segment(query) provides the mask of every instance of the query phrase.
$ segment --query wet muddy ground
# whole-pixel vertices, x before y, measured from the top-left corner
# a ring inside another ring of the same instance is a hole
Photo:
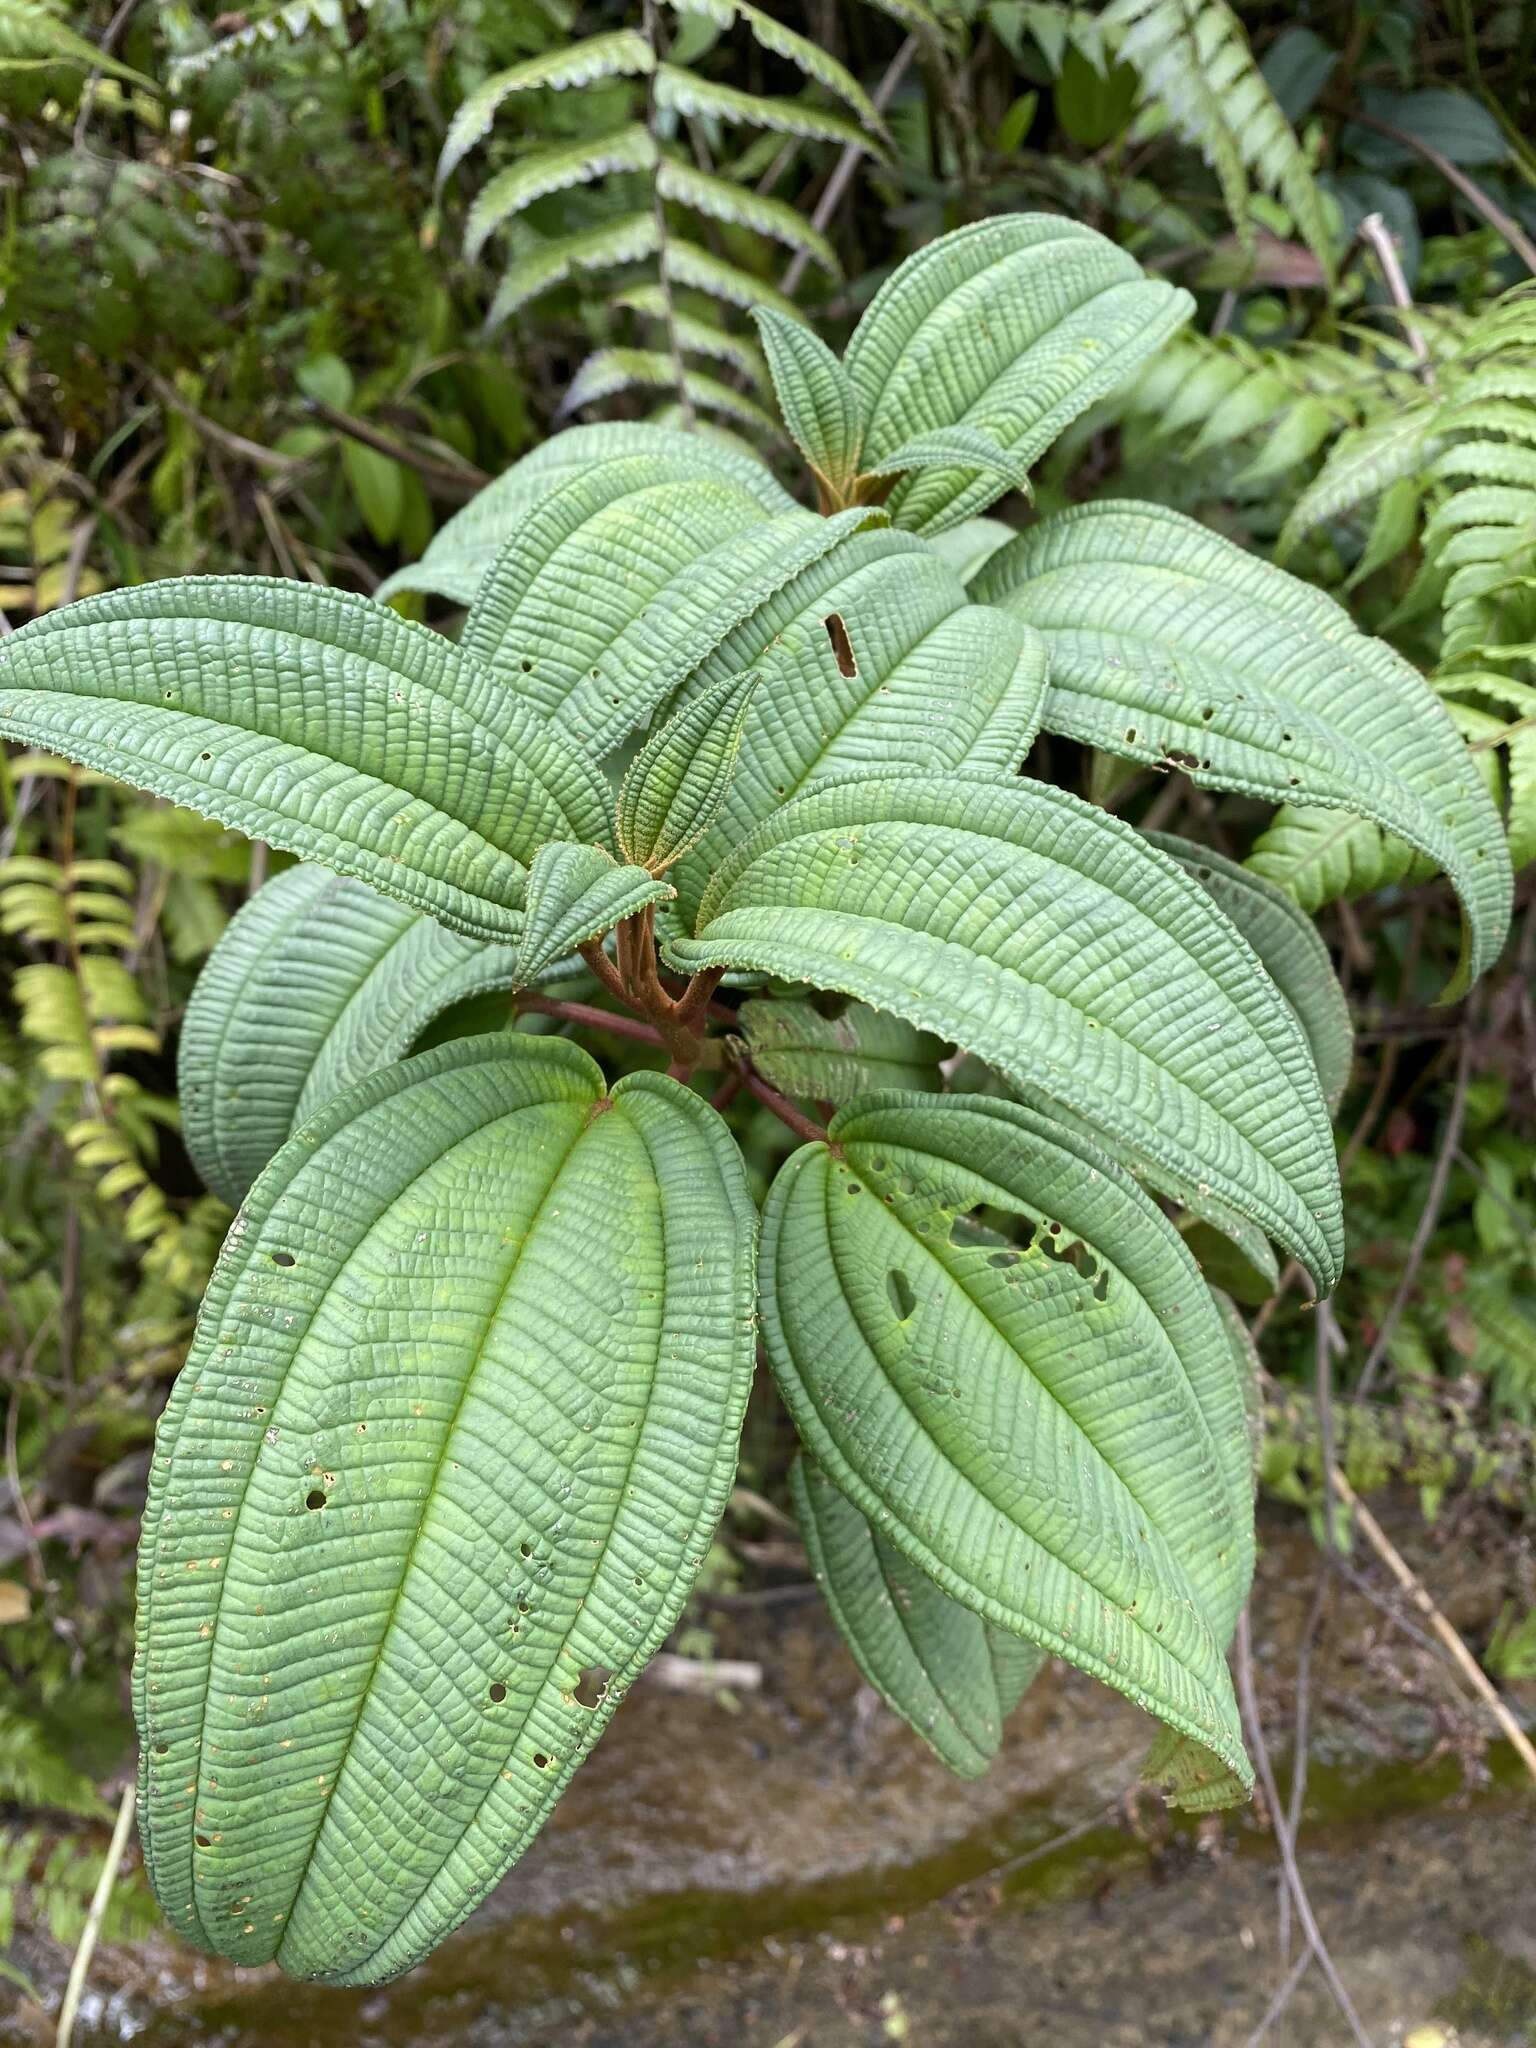
[[[1152,1794],[1129,1798],[1153,1725],[1129,1704],[1067,1670],[1046,1671],[1011,1721],[1003,1755],[984,1781],[951,1779],[861,1683],[817,1604],[795,1600],[712,1616],[720,1654],[760,1661],[762,1688],[723,1699],[639,1685],[535,1847],[481,1911],[420,1970],[375,1991],[333,1992],[209,1964],[167,1944],[100,1955],[78,2041],[162,2048],[675,2048],[827,2048],[906,2042],[913,2048],[1245,2048],[1282,1974],[1275,1843],[1259,1812],[1173,1825]],[[1477,1718],[1433,1655],[1391,1624],[1375,1601],[1345,1584],[1331,1595],[1307,1690],[1312,1732],[1301,1863],[1333,1957],[1378,2048],[1536,2048],[1536,1793],[1506,1752],[1481,1750]],[[1315,1555],[1295,1524],[1272,1524],[1255,1609],[1255,1663],[1283,1785],[1296,1698],[1295,1655],[1314,1583]],[[1410,1508],[1393,1525],[1460,1624],[1479,1640],[1505,1591],[1509,1533],[1484,1524],[1425,1534]],[[1327,2048],[1350,2039],[1314,1967],[1265,2039],[1281,2048]],[[0,2027],[4,2044],[52,2039],[44,2014],[19,2003]],[[39,1945],[34,1975],[56,1986],[61,1962]]]

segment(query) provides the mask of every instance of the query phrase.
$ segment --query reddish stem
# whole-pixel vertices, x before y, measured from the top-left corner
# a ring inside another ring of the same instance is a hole
[[[620,1000],[626,1000],[626,993],[622,979],[608,958],[600,938],[583,943],[578,949],[582,958],[596,979],[612,994]]]
[[[749,1065],[741,1069],[742,1079],[749,1092],[800,1137],[812,1142],[830,1144],[828,1131],[798,1109],[789,1099],[773,1088]]]
[[[665,1042],[660,1031],[636,1018],[605,1011],[594,1005],[532,996],[518,997],[517,1008],[524,1012],[534,1012],[586,1027],[640,1040],[653,1045],[660,1045]]]

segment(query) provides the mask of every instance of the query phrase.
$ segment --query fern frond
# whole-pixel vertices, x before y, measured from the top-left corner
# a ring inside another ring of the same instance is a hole
[[[669,314],[679,345],[686,352],[722,361],[748,379],[754,387],[767,391],[769,387],[767,363],[760,350],[743,336],[689,313],[674,302]],[[650,283],[633,286],[614,295],[613,305],[630,310],[647,321],[665,321],[669,315],[661,285]]]
[[[748,0],[666,0],[675,13],[701,16],[723,30],[738,23],[745,27],[760,46],[796,66],[805,75],[844,101],[864,125],[881,134],[885,126],[865,91],[843,65],[816,44],[775,20]]]
[[[847,117],[803,99],[760,96],[698,77],[692,72],[664,63],[656,67],[654,89],[658,107],[674,115],[714,120],[727,127],[744,126],[852,147],[877,156],[884,154],[880,141]]]
[[[1432,399],[1424,399],[1341,436],[1322,471],[1299,497],[1288,516],[1275,552],[1282,562],[1309,529],[1356,509],[1395,483],[1424,469],[1438,445],[1439,408]]]
[[[1118,413],[1143,421],[1155,439],[1193,434],[1190,456],[1247,446],[1255,450],[1238,474],[1244,485],[1264,483],[1307,460],[1330,439],[1359,424],[1368,405],[1376,402],[1392,380],[1392,373],[1332,345],[1298,343],[1286,349],[1260,349],[1239,338],[1184,335],[1156,355],[1117,402]],[[1418,390],[1411,377],[1401,380],[1406,391]]]
[[[471,262],[479,256],[490,233],[542,197],[616,173],[652,171],[658,158],[655,145],[645,126],[635,123],[601,138],[584,138],[539,149],[498,172],[475,198],[466,221],[465,254]]]
[[[46,1727],[17,1708],[0,1702],[0,1802],[27,1809],[69,1814],[90,1819],[104,1818],[109,1811],[91,1780],[63,1755]]]
[[[1111,59],[1110,42],[1102,19],[1071,0],[1022,0],[1019,12],[1020,26],[1034,38],[1052,72],[1059,76],[1067,50],[1073,47],[1102,75]]]
[[[493,332],[522,305],[580,272],[620,267],[656,254],[661,242],[654,211],[647,209],[572,235],[542,243],[517,260],[506,271],[492,301],[486,320],[486,333]]]
[[[1282,805],[1245,862],[1250,869],[1284,889],[1310,914],[1340,898],[1354,899],[1402,881],[1426,879],[1434,867],[1405,844],[1367,820],[1340,810],[1310,806]]]
[[[177,88],[227,58],[247,52],[262,42],[276,43],[286,38],[298,40],[318,29],[345,36],[346,25],[344,0],[287,0],[284,4],[261,14],[211,42],[206,48],[173,58],[167,70],[172,86]],[[373,0],[355,0],[355,4],[366,12]]]
[[[1220,183],[1228,211],[1241,234],[1250,234],[1249,203],[1250,179],[1281,200],[1329,278],[1335,266],[1328,214],[1302,145],[1255,63],[1243,23],[1225,0],[1113,0],[1101,18],[1104,28],[1119,39],[1119,55],[1137,71],[1145,93],[1164,111],[1186,141],[1199,148]]]
[[[460,104],[451,121],[438,164],[437,181],[440,188],[469,151],[488,133],[498,109],[512,95],[542,90],[559,91],[577,88],[611,77],[649,75],[655,63],[649,42],[639,31],[627,28],[602,33],[570,46],[539,55],[488,77]]]
[[[669,237],[663,256],[663,266],[669,282],[696,290],[725,303],[748,310],[762,305],[803,323],[805,316],[785,295],[752,274],[717,257],[690,241]]]
[[[110,946],[126,949],[134,939],[134,909],[129,897],[135,885],[132,874],[118,863],[106,860],[77,861],[68,867],[36,856],[14,856],[0,864],[0,930],[34,945]]]
[[[957,9],[930,6],[926,0],[864,0],[864,3],[941,51],[953,41],[948,18],[953,16],[956,30],[961,26]]]
[[[841,277],[841,266],[829,241],[801,212],[789,205],[673,158],[664,159],[657,170],[657,188],[664,198],[725,223],[746,228],[806,254],[834,279]]]
[[[625,348],[605,348],[590,354],[578,371],[561,406],[562,414],[578,410],[626,390],[645,389],[675,392],[678,388],[677,364],[671,355],[657,351]],[[716,412],[764,434],[776,434],[776,421],[763,407],[714,377],[692,370],[685,370],[681,388],[697,410]]]

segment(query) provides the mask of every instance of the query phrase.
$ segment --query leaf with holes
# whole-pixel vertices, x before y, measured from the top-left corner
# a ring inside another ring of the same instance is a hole
[[[1196,1267],[1156,1204],[1106,1158],[1038,1112],[1008,1102],[882,1094],[855,1103],[832,1120],[827,1143],[804,1146],[778,1174],[764,1213],[762,1312],[770,1364],[805,1445],[830,1480],[890,1543],[972,1613],[1100,1677],[1218,1756],[1246,1784],[1251,1782],[1223,1651],[1251,1577],[1253,1537],[1248,1443],[1230,1343]]]
[[[147,1871],[172,1925],[192,1941],[247,1966],[276,1958],[291,1975],[374,1983],[408,1968],[471,1910],[530,1842],[634,1679],[675,1622],[728,1494],[752,1368],[755,1213],[725,1127],[700,1099],[666,1078],[637,1073],[606,1096],[597,1066],[570,1044],[497,1035],[452,1044],[357,1083],[284,1148],[252,1192],[215,1271],[191,1356],[160,1425],[144,1527],[135,1700],[141,1739],[140,1819]]]
[[[856,509],[825,521],[798,509],[772,516],[739,484],[716,481],[652,481],[643,455],[560,480],[527,513],[486,576],[462,639],[463,649],[584,750],[603,756],[656,709],[742,622],[758,618],[784,588],[878,515]]]
[[[801,1454],[790,1472],[790,1494],[813,1569],[840,1631],[864,1677],[948,1767],[963,1779],[981,1776],[999,1748],[1003,1723],[1045,1660],[1041,1650],[984,1620],[944,1592],[896,1546],[883,1539],[810,1460]]]
[[[36,619],[0,645],[0,731],[166,797],[214,820],[356,878],[470,935],[500,941],[518,935],[526,864],[540,845],[554,838],[607,838],[607,788],[599,771],[450,643],[363,598],[288,581],[232,577],[174,580],[95,597]]]
[[[1046,685],[1043,641],[992,608],[971,604],[954,573],[916,537],[881,529],[853,534],[739,622],[697,666],[680,691],[683,702],[736,670],[756,668],[764,677],[744,725],[740,759],[716,825],[672,873],[685,915],[693,914],[714,867],[754,826],[815,781],[858,769],[880,767],[933,771],[1012,770],[1019,766],[1037,731]]]
[[[698,910],[694,936],[674,939],[668,954],[684,970],[718,965],[780,976],[851,995],[959,1044],[1036,1098],[1056,1101],[1141,1155],[1151,1178],[1198,1182],[1281,1244],[1326,1291],[1335,1282],[1344,1249],[1335,1156],[1315,1067],[1295,1016],[1196,882],[1122,823],[1049,786],[1014,779],[867,775],[822,784],[772,814],[715,872]]]
[[[662,70],[619,30],[490,80],[454,148],[510,94],[544,114],[594,60],[608,84],[599,114],[510,144],[493,208],[514,225],[495,317],[562,277],[651,252],[621,307],[669,327],[667,351],[597,336],[571,392],[677,388],[676,348],[696,357],[692,432],[628,422],[563,432],[468,503],[387,591],[424,590],[469,609],[443,636],[342,592],[239,578],[136,588],[45,614],[0,645],[0,725],[328,866],[284,873],[234,922],[190,1004],[182,1053],[187,1139],[214,1185],[243,1200],[161,1425],[143,1531],[137,1677],[146,1865],[175,1925],[230,1959],[348,1983],[380,1980],[426,1954],[521,1854],[629,1681],[676,1619],[726,1493],[753,1365],[754,1200],[766,1198],[765,1348],[806,1459],[793,1481],[809,1549],[860,1667],[955,1770],[978,1772],[1040,1656],[1058,1652],[1142,1702],[1166,1725],[1147,1766],[1172,1803],[1212,1810],[1249,1782],[1224,1657],[1252,1570],[1254,1362],[1240,1316],[1213,1288],[1258,1300],[1288,1254],[1323,1292],[1337,1281],[1344,1229],[1328,1105],[1349,1073],[1349,1021],[1323,947],[1295,902],[1441,861],[1465,901],[1469,972],[1492,958],[1510,915],[1500,800],[1520,841],[1532,815],[1526,685],[1499,672],[1529,652],[1512,543],[1522,516],[1473,472],[1526,474],[1518,364],[1452,395],[1463,440],[1430,482],[1449,504],[1399,621],[1455,586],[1436,692],[1322,596],[1162,507],[1078,506],[1016,534],[980,511],[1184,317],[1188,300],[1074,221],[993,217],[925,245],[878,289],[841,365],[736,241],[755,227],[818,245],[740,192],[800,136],[846,136],[846,114]],[[91,845],[71,878],[24,845],[7,865],[0,916],[54,946],[83,906],[84,992],[62,965],[28,966],[24,1021],[60,1087],[90,1084],[99,1050],[155,1049],[120,949],[130,937],[121,873]],[[1052,786],[1150,763],[1281,804],[1244,868]],[[869,118],[848,74],[749,0],[661,0],[688,18],[671,54],[760,46]],[[1274,417],[1273,352],[1238,352],[1156,402],[1218,450]],[[751,419],[771,369],[822,517],[702,414],[712,403]],[[133,1141],[84,1106],[70,1130],[143,1237],[167,1211]],[[653,169],[666,189],[638,213],[590,207],[587,177]],[[937,66],[953,40],[920,0],[875,0]],[[769,129],[735,158],[687,168],[696,124]],[[694,294],[757,310],[765,350],[710,323]],[[729,230],[718,254],[663,221],[684,207]],[[1094,40],[1037,8],[1041,47]],[[502,989],[543,980],[511,1033]],[[1371,345],[1419,392],[1405,341]],[[1517,295],[1500,311],[1512,348],[1530,320]]]
[[[1331,599],[1176,512],[1151,505],[1107,503],[1071,509],[1035,527],[988,560],[975,592],[1035,626],[1047,638],[1052,673],[1045,714],[1047,728],[1128,759],[1183,769],[1197,782],[1298,805],[1335,807],[1373,818],[1445,869],[1461,896],[1468,931],[1458,986],[1492,962],[1507,932],[1513,883],[1498,814],[1444,706],[1416,671],[1386,643],[1361,634]]]

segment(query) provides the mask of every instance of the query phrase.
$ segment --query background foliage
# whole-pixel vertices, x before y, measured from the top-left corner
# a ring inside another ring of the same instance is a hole
[[[1037,505],[1132,494],[1174,504],[1334,593],[1431,675],[1508,813],[1517,867],[1536,853],[1536,6],[1417,0],[1230,6],[1226,0],[815,0],[758,10],[746,0],[301,1],[247,10],[0,0],[0,321],[0,625],[126,581],[244,568],[373,591],[491,476],[570,418],[663,417],[784,455],[748,310],[809,311],[828,338],[843,336],[895,261],[950,226],[1024,205],[1085,219],[1199,297],[1197,323],[1068,435],[1033,481]],[[93,1875],[104,1784],[121,1762],[132,1548],[152,1429],[228,1212],[199,1189],[179,1138],[173,1080],[175,1035],[196,968],[268,862],[230,834],[43,758],[13,756],[4,769],[0,864],[0,1321],[4,1414],[0,1507],[0,1801],[17,1816],[0,1848],[0,1953],[16,1910],[72,1940]],[[1278,882],[1319,918],[1356,1012],[1357,1058],[1340,1117],[1353,1258],[1327,1317],[1224,1269],[1262,1344],[1270,1409],[1262,1479],[1272,1496],[1322,1516],[1326,1432],[1356,1490],[1405,1481],[1434,1516],[1450,1495],[1485,1494],[1518,1530],[1536,1485],[1536,926],[1527,871],[1510,954],[1470,1001],[1432,1010],[1457,951],[1450,892],[1404,844],[1341,813],[1211,798],[1183,777],[1108,762],[1059,741],[1033,765],[1154,828],[1188,831]],[[746,1477],[782,1500],[787,1448],[770,1417],[749,1422]],[[751,1507],[727,1521],[716,1577],[757,1568]],[[1531,1656],[1529,1614],[1510,1612],[1488,1659],[1512,1677]],[[750,1159],[766,1179],[784,1148],[781,1128],[738,1108]],[[118,1888],[116,1933],[144,1925],[144,1893]]]

